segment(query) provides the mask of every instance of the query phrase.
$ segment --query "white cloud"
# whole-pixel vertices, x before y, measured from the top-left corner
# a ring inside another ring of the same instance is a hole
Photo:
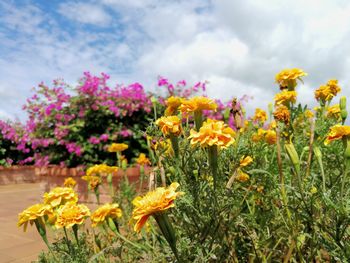
[[[350,92],[346,88],[350,83],[350,59],[346,57],[350,46],[350,5],[349,1],[313,0],[308,1],[298,0],[289,1],[269,0],[223,0],[213,1],[191,0],[168,1],[146,0],[123,1],[119,0],[65,1],[59,5],[58,12],[69,19],[64,21],[76,27],[73,33],[66,30],[60,21],[36,5],[15,6],[8,3],[0,5],[4,10],[0,19],[3,26],[16,33],[16,37],[8,36],[4,30],[0,30],[1,51],[0,64],[0,98],[6,98],[6,103],[0,108],[3,112],[19,114],[21,105],[29,93],[30,88],[42,80],[48,81],[60,76],[73,84],[83,71],[88,70],[98,74],[103,71],[112,75],[112,79],[126,83],[136,81],[144,83],[146,87],[152,87],[158,75],[162,75],[174,81],[186,79],[189,83],[207,79],[209,83],[208,95],[225,99],[234,96],[240,97],[245,94],[254,96],[254,100],[248,104],[248,111],[252,112],[254,107],[266,108],[268,102],[272,100],[278,88],[274,81],[274,75],[283,68],[300,67],[310,74],[305,79],[305,84],[298,87],[299,99],[306,103],[314,103],[313,90],[331,78],[338,78],[344,94],[349,96]]]
[[[112,22],[112,17],[107,13],[105,9],[97,4],[81,2],[67,2],[61,4],[58,9],[59,13],[68,18],[72,20],[77,22],[95,25],[103,26],[107,25]]]

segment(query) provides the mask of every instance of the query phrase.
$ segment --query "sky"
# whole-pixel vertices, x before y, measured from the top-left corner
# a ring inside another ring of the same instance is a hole
[[[248,95],[254,97],[246,106],[248,112],[252,112],[255,107],[267,108],[267,104],[273,100],[274,94],[278,92],[278,87],[274,81],[274,75],[284,68],[302,68],[308,75],[297,89],[299,102],[315,105],[313,91],[328,80],[334,78],[338,79],[344,95],[349,96],[350,70],[350,1],[346,0],[215,0],[98,0],[77,0],[73,1],[45,0],[2,0],[0,6],[0,119],[25,119],[25,114],[21,109],[27,98],[32,95],[32,88],[42,81],[50,85],[55,78],[62,78],[74,86],[85,70],[98,75],[103,71],[111,76],[110,85],[141,82],[147,90],[155,90],[158,76],[163,76],[174,82],[184,79],[193,84],[199,81],[208,81],[208,95],[214,98],[226,99]]]

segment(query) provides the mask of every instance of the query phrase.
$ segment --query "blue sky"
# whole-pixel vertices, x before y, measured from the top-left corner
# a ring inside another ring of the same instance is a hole
[[[175,1],[137,0],[102,0],[98,1],[88,0],[83,1],[5,0],[0,3],[0,119],[26,118],[20,108],[31,93],[31,88],[43,81],[49,84],[54,79],[59,77],[74,85],[84,71],[90,71],[96,74],[103,72],[110,74],[112,78],[110,83],[129,83],[137,81],[143,83],[147,89],[154,89],[158,74],[174,80],[186,79],[189,83],[204,80],[209,80],[209,95],[223,99],[246,94],[255,97],[248,107],[248,111],[252,111],[254,107],[265,107],[279,89],[274,83],[274,75],[283,68],[300,67],[309,73],[304,85],[298,88],[299,97],[302,102],[313,104],[313,90],[331,78],[338,78],[343,89],[343,94],[350,95],[346,87],[350,84],[350,60],[348,56],[350,49],[350,1],[302,0],[287,1],[271,0],[179,0]]]

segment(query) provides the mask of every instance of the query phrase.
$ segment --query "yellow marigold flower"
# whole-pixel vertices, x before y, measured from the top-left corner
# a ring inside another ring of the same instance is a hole
[[[341,89],[338,85],[338,81],[336,80],[329,80],[326,85],[321,85],[315,92],[315,98],[319,101],[324,102],[332,100],[332,98],[336,96],[341,90]]]
[[[245,182],[249,180],[250,178],[248,174],[244,172],[240,169],[238,169],[237,172],[237,174],[235,178],[240,182]]]
[[[166,136],[170,135],[179,136],[182,130],[181,125],[181,120],[176,116],[168,116],[166,117],[162,117],[157,120],[156,123],[160,128],[163,134]]]
[[[156,150],[165,151],[163,152],[167,155],[174,155],[174,153],[171,143],[170,139],[166,139],[168,140],[165,140],[157,142],[156,143],[154,146],[154,149]]]
[[[88,168],[86,172],[87,177],[88,176],[97,175],[106,175],[110,174],[115,173],[118,171],[118,167],[116,166],[109,166],[105,164],[99,164]]]
[[[121,152],[127,149],[128,149],[128,145],[123,143],[112,143],[108,148],[108,152]]]
[[[120,218],[122,215],[122,210],[120,209],[118,204],[111,204],[107,203],[100,207],[95,211],[92,213],[90,218],[92,223],[92,227],[95,227],[103,223],[108,217],[113,219],[116,218]]]
[[[46,204],[35,204],[22,211],[18,216],[18,227],[24,225],[24,231],[26,231],[28,223],[28,222],[32,225],[34,221],[35,220],[44,217],[45,215],[49,215],[48,216],[53,214],[52,208],[50,205]]]
[[[244,167],[249,165],[249,164],[253,162],[253,158],[249,156],[243,157],[245,156],[242,156],[240,162],[240,167]]]
[[[350,126],[345,126],[338,124],[330,128],[330,130],[325,141],[325,144],[328,145],[331,141],[336,140],[343,139],[341,138],[346,137],[350,135]]]
[[[86,217],[90,216],[90,211],[85,205],[81,204],[70,203],[66,203],[66,204],[60,207],[57,211],[57,218],[55,222],[55,224],[56,228],[60,228],[64,227],[68,228],[73,226],[74,225],[78,224],[78,225],[83,223]]]
[[[258,191],[256,192],[263,193],[264,189],[264,186],[258,186],[256,190]]]
[[[202,147],[209,146],[217,145],[217,146],[222,148],[226,148],[235,142],[234,136],[235,132],[230,128],[222,121],[209,119],[204,122],[202,126],[198,132],[192,129],[188,138],[191,139],[191,144],[193,145],[199,143]]]
[[[132,214],[132,218],[137,221],[133,229],[137,232],[139,232],[150,216],[156,213],[162,212],[170,208],[175,206],[174,201],[177,197],[183,195],[183,192],[175,192],[179,185],[178,183],[174,182],[168,188],[160,187],[157,188],[153,191],[147,193],[144,197],[138,196],[133,200],[133,204],[135,207]]]
[[[255,111],[255,116],[254,114],[253,119],[254,121],[265,122],[267,119],[267,113],[263,110],[259,108],[258,107]]]
[[[260,128],[259,128],[257,132],[252,135],[252,141],[256,143],[262,140],[264,137],[266,131],[264,129]]]
[[[86,181],[90,185],[88,186],[92,189],[95,189],[97,187],[101,184],[101,178],[97,176],[92,175],[90,176],[86,175],[88,176],[82,176],[82,179]]]
[[[306,109],[304,113],[306,117],[310,119],[314,117],[314,114],[311,110],[307,109],[307,111]]]
[[[167,107],[164,114],[166,116],[170,116],[175,114],[181,104],[182,104],[183,98],[171,96],[171,97],[168,98],[165,103],[167,106]]]
[[[290,113],[287,107],[283,105],[280,105],[275,111],[273,114],[275,119],[278,121],[283,122],[286,124],[288,124],[290,120]]]
[[[273,119],[269,125],[269,129],[276,129],[277,125],[276,121],[274,120]]]
[[[293,103],[293,105],[296,101],[297,93],[298,92],[294,91],[283,90],[283,91],[275,95],[275,99],[274,97],[275,103],[277,105],[288,105],[289,103]]]
[[[66,178],[64,182],[64,186],[67,187],[74,188],[77,183],[72,177],[67,177],[69,178]]]
[[[211,99],[206,97],[200,96],[196,97],[194,97],[188,100],[184,100],[181,105],[180,108],[180,110],[181,112],[186,114],[191,113],[196,111],[209,110],[214,110],[214,112],[217,108],[217,104]]]
[[[275,131],[271,130],[267,130],[265,134],[265,141],[269,144],[271,145],[276,144],[277,140],[277,135]]]
[[[327,117],[330,117],[339,118],[340,116],[341,111],[340,108],[339,104],[336,104],[327,108]]]
[[[280,87],[284,88],[288,87],[288,84],[292,84],[295,88],[296,84],[296,81],[297,79],[301,81],[302,81],[301,77],[306,76],[307,76],[307,72],[306,74],[303,70],[296,68],[292,68],[294,69],[285,69],[278,73],[275,77],[276,82],[280,85]]]
[[[142,166],[147,165],[151,165],[151,163],[149,159],[148,159],[144,153],[140,153],[139,157],[136,160],[137,164],[141,165]]]
[[[75,203],[78,201],[78,197],[76,192],[71,188],[67,187],[57,187],[53,189],[48,193],[45,193],[43,197],[44,197],[44,203],[47,204],[51,205],[52,207],[56,207],[66,203]]]

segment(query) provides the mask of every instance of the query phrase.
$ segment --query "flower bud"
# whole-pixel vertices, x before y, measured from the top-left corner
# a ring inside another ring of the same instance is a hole
[[[300,171],[300,163],[298,153],[297,153],[295,148],[293,144],[294,143],[286,143],[285,145],[285,149],[289,158],[291,161],[297,173],[301,172]]]
[[[340,99],[340,101],[339,106],[341,110],[346,110],[346,97],[344,96],[343,95]]]

